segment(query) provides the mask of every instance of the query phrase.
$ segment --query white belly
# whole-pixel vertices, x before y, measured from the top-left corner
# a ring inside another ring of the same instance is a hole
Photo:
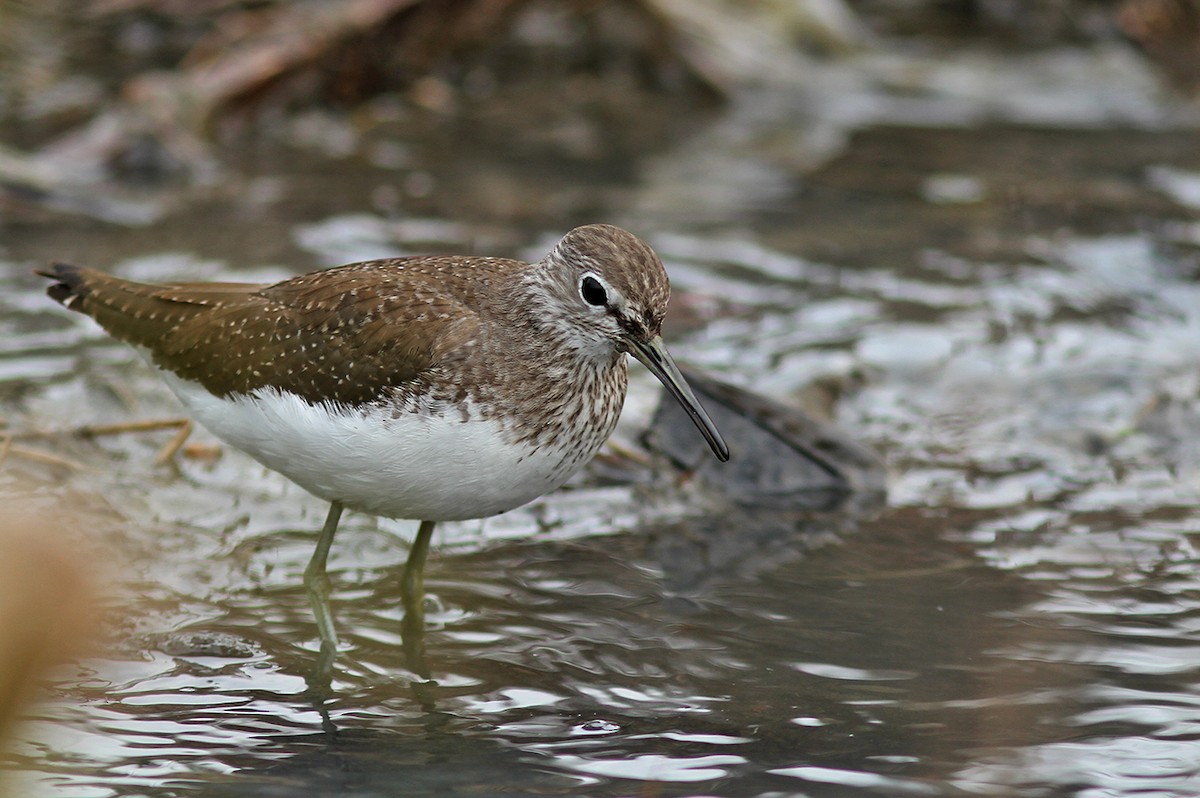
[[[477,419],[463,421],[461,417],[404,415],[394,420],[389,411],[345,412],[308,404],[294,395],[267,389],[233,399],[218,398],[198,385],[163,372],[165,380],[202,425],[218,437],[323,499],[342,502],[348,508],[393,518],[444,521],[486,517],[520,506],[560,486],[572,473],[559,468],[562,454],[554,447],[535,448],[507,443],[496,421]]]

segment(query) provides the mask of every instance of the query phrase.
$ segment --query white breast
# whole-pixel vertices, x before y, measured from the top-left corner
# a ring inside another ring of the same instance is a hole
[[[486,517],[520,506],[560,486],[572,473],[559,468],[563,453],[552,447],[508,443],[497,421],[474,418],[463,421],[460,415],[404,415],[392,419],[390,409],[375,408],[365,412],[310,405],[294,395],[267,388],[236,398],[219,398],[196,384],[163,372],[164,379],[202,425],[227,443],[247,453],[321,498],[344,503],[348,508],[393,518],[444,521]]]

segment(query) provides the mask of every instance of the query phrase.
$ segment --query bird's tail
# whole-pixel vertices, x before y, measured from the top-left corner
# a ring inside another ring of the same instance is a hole
[[[48,268],[36,270],[36,274],[57,281],[47,287],[47,295],[67,307],[83,313],[83,308],[78,306],[79,300],[87,294],[88,290],[84,276],[85,269],[80,267],[63,263],[53,263]]]

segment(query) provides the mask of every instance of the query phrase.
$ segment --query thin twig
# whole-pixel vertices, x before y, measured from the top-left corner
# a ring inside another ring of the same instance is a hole
[[[154,461],[154,466],[161,466],[171,462],[189,438],[193,429],[192,421],[186,418],[181,420],[178,431],[174,437],[165,445],[156,457]]]
[[[143,432],[184,427],[190,431],[191,423],[190,419],[184,418],[175,418],[173,419],[163,419],[132,421],[107,424],[86,425],[68,431],[68,434],[72,434],[87,438],[98,437],[136,432]]]
[[[58,466],[78,471],[98,471],[75,460],[35,449],[13,445],[10,438],[9,444],[3,448],[3,454],[16,456],[45,464]]]
[[[160,466],[170,462],[186,443],[193,429],[192,420],[183,417],[171,419],[158,419],[87,425],[63,430],[29,430],[0,435],[0,465],[10,453],[31,459],[63,465],[72,468],[85,469],[86,467],[69,459],[13,445],[14,440],[48,440],[66,437],[80,437],[88,439],[131,433],[151,432],[175,428],[177,432],[155,457],[154,465]]]

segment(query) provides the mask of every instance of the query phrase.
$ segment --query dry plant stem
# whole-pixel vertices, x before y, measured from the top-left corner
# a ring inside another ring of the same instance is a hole
[[[90,425],[79,428],[75,431],[78,435],[89,438],[135,432],[157,431],[163,429],[177,429],[177,433],[160,451],[154,461],[154,466],[161,466],[171,462],[190,436],[193,429],[192,421],[186,417],[176,419],[135,421],[106,425]]]
[[[162,449],[156,457],[154,461],[154,466],[161,466],[173,461],[175,457],[182,448],[190,436],[193,428],[192,423],[190,419],[183,419],[176,434]]]
[[[25,447],[13,445],[11,436],[6,436],[4,443],[0,444],[0,466],[8,456],[14,456],[49,465],[57,466],[79,471],[97,471],[80,462],[61,456]]]
[[[141,432],[177,428],[186,426],[190,430],[191,420],[186,418],[147,420],[125,422],[103,425],[87,425],[70,430],[72,434],[90,438],[133,432]]]
[[[10,454],[45,463],[65,466],[77,470],[88,470],[86,466],[67,458],[13,445],[15,439],[33,440],[43,440],[68,436],[91,438],[132,433],[149,432],[167,429],[177,429],[176,433],[155,457],[154,465],[161,466],[171,462],[187,441],[193,431],[193,422],[187,418],[174,418],[123,422],[111,424],[87,425],[68,430],[55,431],[39,430],[8,434],[0,437],[0,465]]]
[[[153,431],[178,428],[186,424],[190,425],[190,419],[180,417],[176,418],[120,422],[112,424],[88,425],[62,430],[30,430],[12,433],[6,436],[16,440],[40,440],[71,436],[90,438],[129,433]]]

